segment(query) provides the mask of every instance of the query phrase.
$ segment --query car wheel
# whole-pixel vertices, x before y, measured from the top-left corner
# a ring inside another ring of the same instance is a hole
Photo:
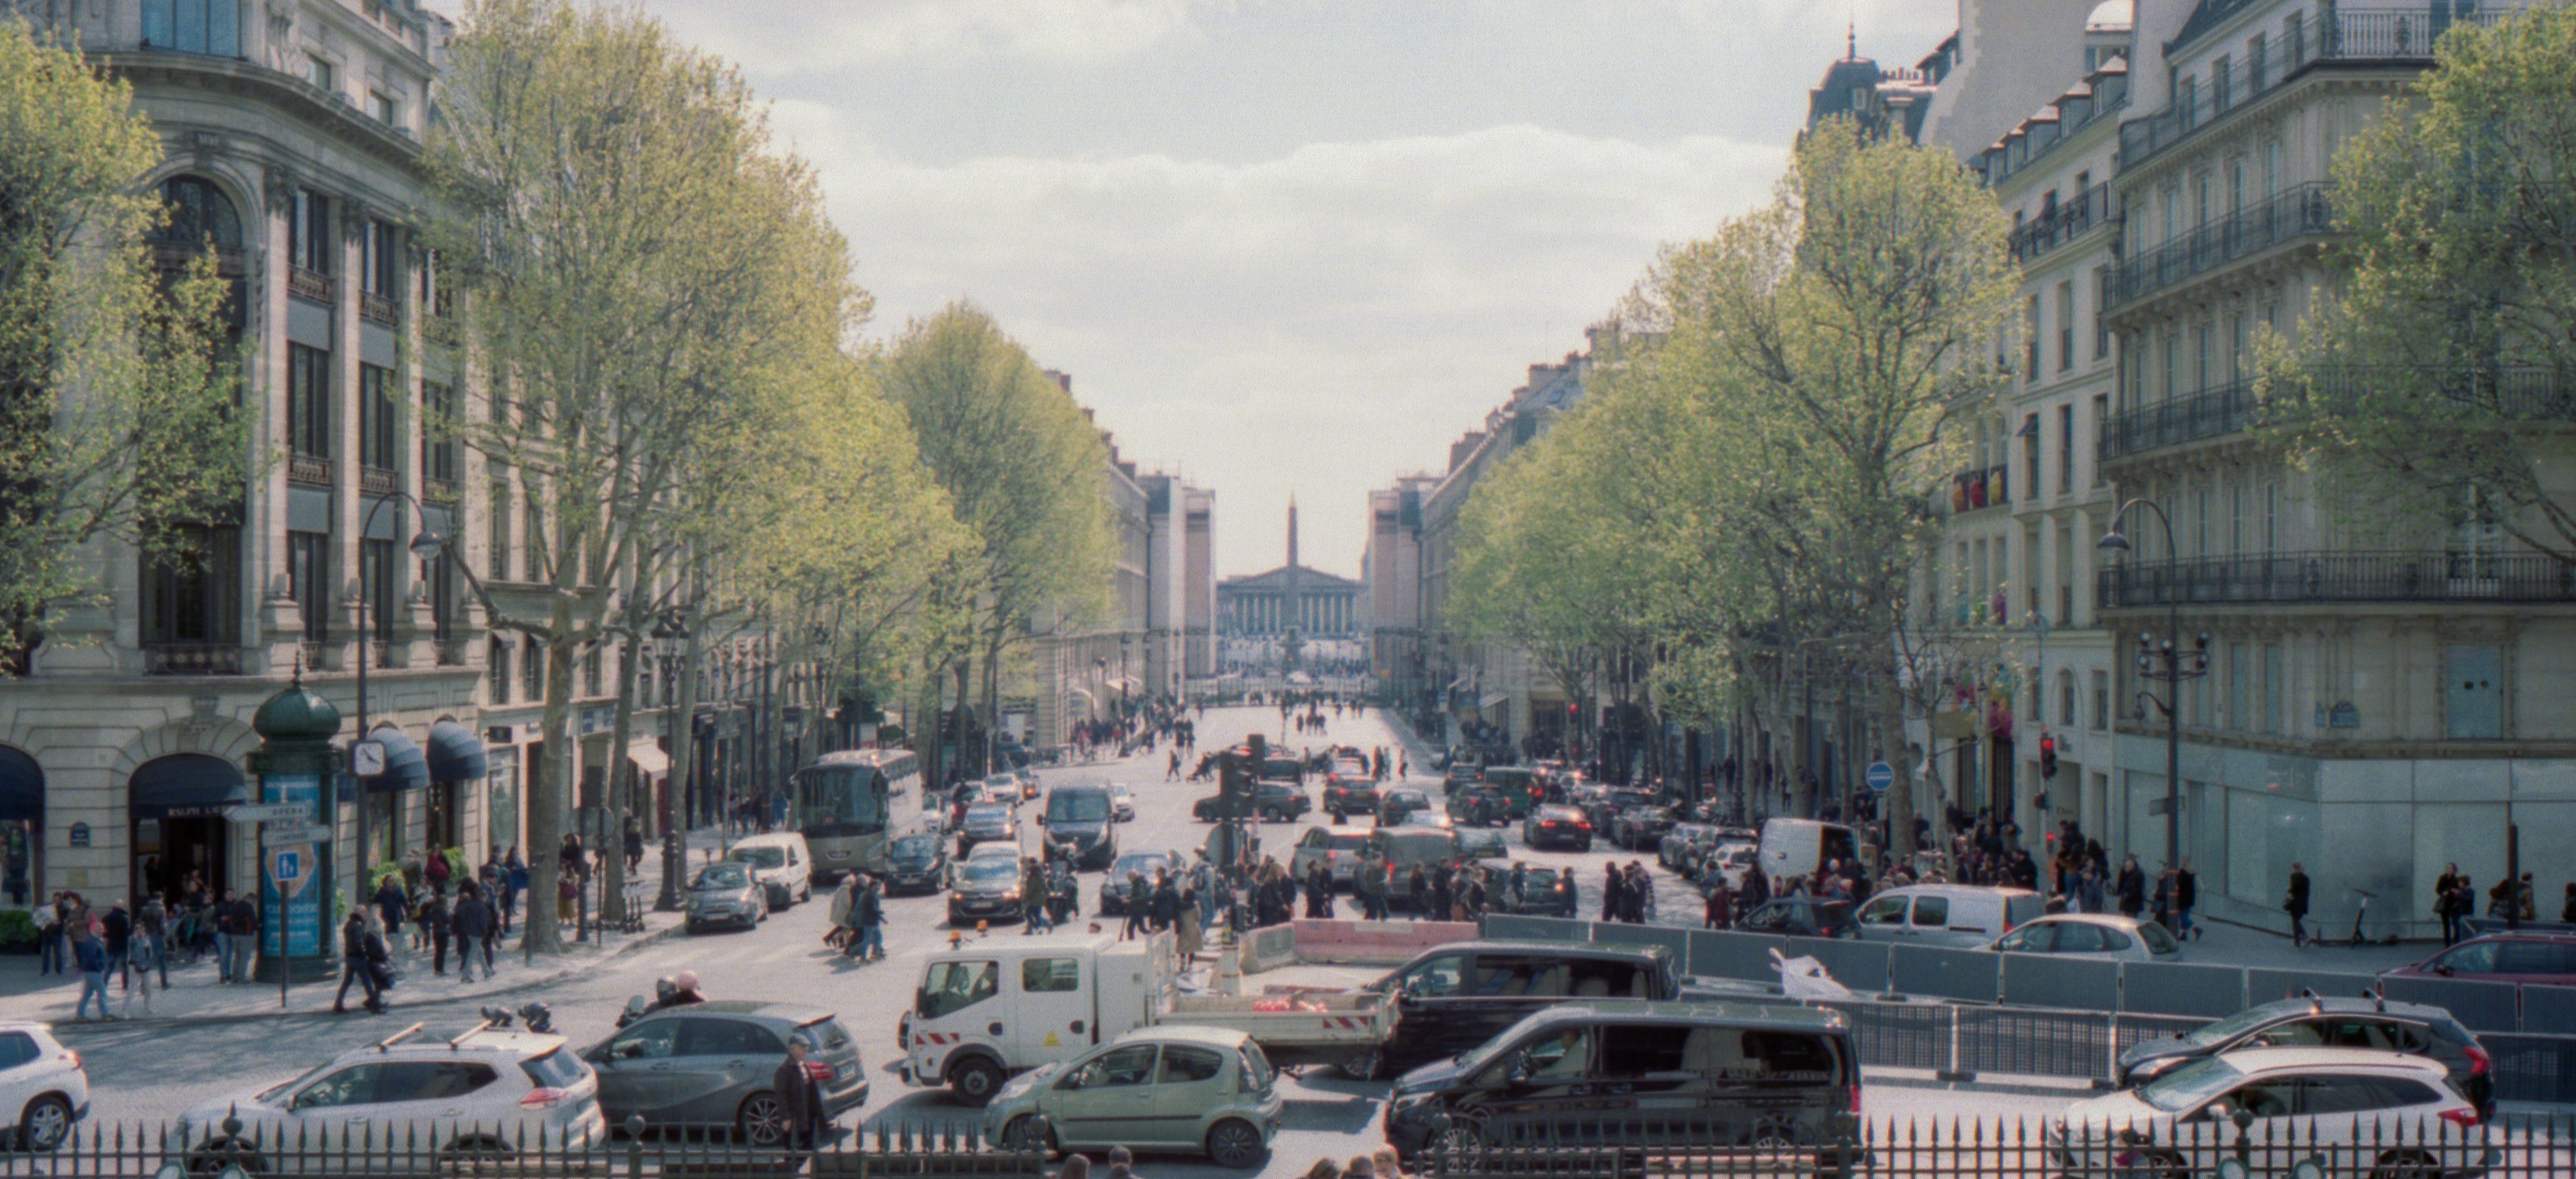
[[[1382,1050],[1373,1047],[1362,1055],[1343,1062],[1338,1068],[1349,1079],[1360,1081],[1374,1080],[1382,1062]]]
[[[987,1058],[976,1056],[959,1063],[952,1068],[950,1081],[952,1089],[957,1096],[972,1106],[981,1107],[988,1104],[1000,1086],[1002,1079],[1001,1069]]]
[[[1050,1124],[1036,1114],[1024,1114],[1013,1118],[1003,1129],[999,1142],[1005,1149],[1039,1153],[1055,1153],[1058,1148],[1058,1140]]]
[[[2369,1173],[2371,1179],[2436,1179],[2443,1174],[2443,1170],[2431,1155],[2422,1150],[2384,1152],[2378,1159],[2376,1165]]]
[[[810,881],[800,887],[800,892],[796,899],[800,902],[811,900],[811,886]]]
[[[736,1126],[742,1139],[753,1146],[774,1147],[784,1142],[788,1134],[788,1119],[783,1104],[775,1094],[765,1091],[753,1094],[745,1099],[737,1113]]]
[[[18,1124],[17,1137],[19,1148],[30,1151],[51,1151],[59,1148],[69,1135],[73,1121],[73,1109],[61,1095],[45,1094],[32,1099],[23,1110]]]
[[[1208,1155],[1217,1165],[1231,1169],[1247,1169],[1259,1166],[1268,1153],[1261,1133],[1252,1123],[1238,1118],[1229,1118],[1219,1122],[1208,1131],[1206,1145]]]

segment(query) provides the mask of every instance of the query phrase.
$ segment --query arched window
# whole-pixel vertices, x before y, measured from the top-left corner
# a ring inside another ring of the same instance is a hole
[[[163,181],[162,194],[170,219],[161,236],[174,243],[196,246],[210,244],[221,249],[238,249],[242,247],[242,232],[240,219],[232,202],[215,184],[201,177],[182,175]]]

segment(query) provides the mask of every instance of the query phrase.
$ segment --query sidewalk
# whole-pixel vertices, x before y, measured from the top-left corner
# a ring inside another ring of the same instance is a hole
[[[681,914],[653,911],[663,856],[659,844],[651,845],[639,869],[644,929],[633,934],[602,930],[559,955],[527,961],[516,931],[525,929],[526,907],[523,902],[515,932],[495,946],[496,976],[460,983],[452,944],[447,975],[432,974],[429,950],[411,951],[408,929],[394,942],[394,967],[400,977],[388,1000],[403,1008],[493,1001],[525,989],[554,985],[655,944],[681,930]],[[213,959],[186,965],[184,952],[175,955],[169,969],[170,989],[160,989],[156,971],[150,1015],[142,1011],[140,994],[134,996],[133,1018],[116,1021],[140,1026],[223,1023],[328,1012],[340,983],[335,934],[332,970],[328,981],[291,984],[282,1009],[276,982],[227,985],[218,982]],[[73,1028],[80,989],[78,975],[38,975],[36,956],[0,958],[0,1018],[39,1020]],[[704,829],[689,833],[683,855],[691,865],[703,863],[717,844],[714,830]],[[108,983],[111,1011],[126,1011],[126,990],[112,976]],[[359,1001],[352,986],[351,1007]]]

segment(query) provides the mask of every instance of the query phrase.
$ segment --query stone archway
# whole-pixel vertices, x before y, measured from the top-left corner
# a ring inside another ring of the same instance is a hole
[[[149,805],[137,805],[136,782],[139,773],[153,789],[167,791],[169,778],[213,776],[217,764],[240,784],[239,797],[247,801],[253,793],[244,763],[261,740],[247,725],[231,718],[198,716],[146,729],[119,751],[110,772],[124,816],[118,835],[124,841],[118,855],[126,896],[138,903],[147,886],[171,893],[184,881],[185,872],[173,855],[204,872],[210,889],[241,888],[255,880],[255,847],[244,832],[222,817],[222,805],[212,792],[200,791],[195,795],[162,793]]]

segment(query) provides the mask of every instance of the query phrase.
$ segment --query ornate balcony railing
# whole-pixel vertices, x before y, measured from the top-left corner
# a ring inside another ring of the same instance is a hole
[[[332,276],[298,266],[289,266],[288,285],[290,294],[327,306],[336,302],[336,281]]]
[[[2193,85],[2164,109],[2123,124],[2120,130],[2121,167],[2134,168],[2185,141],[2290,81],[2312,64],[2333,61],[2430,61],[2437,37],[2455,24],[2491,25],[2509,10],[2492,9],[2452,14],[2435,5],[2397,9],[2332,11],[2331,19],[2318,21],[2312,38],[2303,22],[2260,55],[2238,55],[2223,73],[2207,70],[2181,76]]]
[[[173,271],[185,270],[199,257],[210,252],[214,255],[219,273],[229,276],[242,275],[246,270],[246,252],[238,247],[214,246],[170,238],[154,237],[149,242],[156,268]]]
[[[396,324],[398,317],[398,307],[392,299],[369,292],[361,292],[360,297],[360,314],[362,318],[390,327]]]
[[[290,482],[325,487],[331,486],[334,480],[334,461],[327,457],[304,454],[290,454],[287,463],[287,477]]]
[[[2539,554],[2494,555],[2437,551],[2381,551],[2373,552],[2324,552],[2113,563],[2097,572],[2097,604],[2105,609],[2182,605],[2436,602],[2530,604],[2576,603],[2576,564]]]
[[[2035,219],[2014,230],[2008,240],[2014,259],[2026,263],[2114,219],[2111,189],[2106,182],[2080,193],[2048,215]]]
[[[396,472],[386,468],[363,464],[359,469],[360,475],[360,490],[365,494],[376,496],[390,495],[396,490],[397,480]]]
[[[2221,220],[2196,228],[2176,240],[2140,253],[2119,266],[2117,303],[2124,304],[2224,264],[2294,240],[2333,233],[2333,185],[2327,181],[2295,185]]]
[[[2097,458],[2104,462],[2188,442],[2221,436],[2243,430],[2252,420],[2256,403],[2249,383],[2238,381],[2182,398],[2116,413],[2104,422],[2097,448]]]
[[[236,643],[147,642],[143,647],[146,673],[152,675],[190,676],[205,675],[239,675],[242,670],[242,648]]]

